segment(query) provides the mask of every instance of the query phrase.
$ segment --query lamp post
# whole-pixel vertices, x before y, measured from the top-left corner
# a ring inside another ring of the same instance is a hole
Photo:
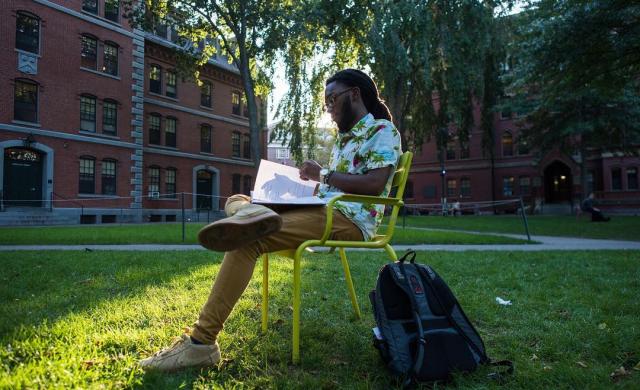
[[[443,216],[447,215],[446,205],[447,201],[446,196],[446,175],[445,158],[446,148],[448,136],[448,129],[445,127],[441,127],[438,131],[439,156],[440,164],[441,188],[441,202],[442,214]]]

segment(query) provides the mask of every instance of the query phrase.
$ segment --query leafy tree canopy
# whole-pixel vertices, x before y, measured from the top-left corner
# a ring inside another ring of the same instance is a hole
[[[621,0],[574,0],[562,1],[542,0],[530,3],[525,12],[512,19],[515,32],[512,49],[514,69],[504,77],[514,98],[509,104],[515,111],[527,112],[525,136],[543,152],[558,145],[567,152],[584,154],[587,148],[591,147],[629,151],[640,142],[640,97],[638,93],[640,68],[640,3]]]

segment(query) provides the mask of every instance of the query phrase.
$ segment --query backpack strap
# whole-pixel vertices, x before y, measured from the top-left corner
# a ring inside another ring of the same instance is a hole
[[[439,296],[436,292],[437,291],[430,276],[426,274],[426,272],[421,266],[416,266],[418,272],[422,278],[423,281],[426,282],[434,293],[433,295],[436,300],[444,313],[451,324],[458,332],[467,342],[474,350],[479,357],[488,359],[485,353],[482,352],[474,342],[472,342],[466,334],[460,327],[456,321],[452,317],[450,312],[446,310]]]
[[[416,263],[415,262],[416,253],[414,250],[408,249],[405,254],[399,259],[398,260],[399,263],[403,263],[407,260],[406,259],[410,257],[409,262],[412,264]]]
[[[409,284],[409,279],[406,272],[404,261],[407,256],[413,255],[410,261],[410,265],[417,269],[418,267],[414,263],[415,255],[415,251],[409,251],[402,257],[402,261],[398,261],[397,266],[400,272],[403,276],[403,285],[409,287],[404,289],[409,297],[413,311],[414,320],[416,324],[418,333],[418,337],[417,341],[418,343],[414,357],[414,363],[412,369],[413,372],[410,378],[409,377],[405,383],[405,387],[407,383],[413,383],[419,372],[419,371],[423,364],[426,341],[424,337],[424,331],[420,314],[420,309],[416,301],[416,299]]]

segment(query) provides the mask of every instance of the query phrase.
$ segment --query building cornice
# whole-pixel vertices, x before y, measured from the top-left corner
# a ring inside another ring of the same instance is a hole
[[[196,154],[189,153],[171,150],[162,149],[151,147],[144,147],[144,153],[155,154],[177,157],[189,158],[204,161],[209,161],[223,163],[227,164],[240,165],[253,167],[255,166],[253,162],[249,160],[240,160]]]
[[[469,170],[489,169],[491,165],[489,161],[484,162],[480,161],[481,162],[474,163],[450,165],[445,165],[446,172],[451,172]],[[506,168],[529,167],[534,167],[538,165],[533,161],[520,161],[516,162],[511,162],[495,163],[494,166],[497,169]],[[414,167],[411,169],[411,173],[428,173],[435,172],[439,173],[441,170],[439,163],[432,163],[431,166],[421,167]]]
[[[34,2],[48,7],[75,17],[110,30],[119,33],[128,37],[133,38],[135,34],[115,24],[94,16],[85,14],[81,12],[73,10],[48,0],[33,0]]]
[[[0,123],[0,130],[10,131],[23,134],[32,134],[36,136],[40,136],[63,139],[72,141],[76,141],[114,146],[130,149],[139,149],[140,145],[133,143],[108,139],[83,135],[79,135],[44,129]],[[241,160],[203,155],[171,150],[167,150],[151,147],[143,147],[144,153],[156,154],[179,157],[183,157],[198,160],[216,162],[235,165],[254,167],[254,163],[249,160]]]
[[[25,134],[30,134],[55,138],[99,144],[114,146],[125,148],[134,149],[138,146],[134,143],[103,138],[84,135],[73,134],[52,130],[44,129],[0,123],[0,130],[5,130]]]
[[[203,111],[197,110],[179,105],[154,99],[153,98],[145,97],[143,102],[153,105],[171,109],[184,112],[191,114],[196,115],[207,118],[225,122],[238,126],[249,127],[248,121],[243,121],[237,120],[222,116],[213,114]]]
[[[183,50],[184,48],[172,42],[165,39],[154,34],[149,32],[145,32],[145,39],[146,39],[158,45],[174,50]],[[236,75],[236,76],[240,76],[240,72],[236,66],[225,61],[219,61],[217,58],[208,60],[208,64],[218,68],[232,73]]]

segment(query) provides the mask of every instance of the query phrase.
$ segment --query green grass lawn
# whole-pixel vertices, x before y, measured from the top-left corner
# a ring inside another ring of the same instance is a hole
[[[380,252],[350,253],[352,272],[363,311],[363,320],[354,320],[337,254],[308,255],[303,262],[302,361],[300,366],[290,365],[291,299],[292,263],[282,258],[271,262],[271,284],[270,329],[266,335],[260,335],[260,266],[219,338],[224,360],[217,369],[187,371],[176,374],[145,374],[134,363],[165,346],[195,320],[220,264],[220,256],[209,252],[0,252],[0,388],[138,388],[161,389],[192,388],[335,388],[384,389],[396,387],[371,344],[372,312],[366,295],[374,285],[378,269],[387,261]],[[638,388],[640,352],[639,251],[561,252],[469,252],[418,253],[420,261],[431,264],[448,282],[486,343],[489,357],[514,360],[516,373],[501,385],[486,378],[487,367],[473,374],[456,376],[452,388],[535,389],[580,388]],[[612,379],[609,375],[622,366],[630,374]],[[501,306],[495,303],[496,296],[512,300],[513,306]]]
[[[0,228],[0,245],[33,245],[56,244],[60,245],[105,244],[135,244],[139,243],[162,244],[182,244],[182,224],[170,224],[116,225],[87,225],[56,227],[8,227]],[[397,227],[395,232],[393,243],[398,244],[522,244],[528,241],[506,237],[494,236],[485,236],[456,232],[442,232],[434,231],[426,232],[421,230]],[[199,223],[187,223],[185,227],[185,244],[196,244],[197,231],[205,224]]]
[[[640,217],[628,216],[613,216],[610,222],[604,223],[592,223],[587,215],[578,220],[573,216],[539,216],[527,216],[530,234],[537,235],[576,237],[623,240],[640,241]],[[513,215],[503,215],[501,216],[471,216],[453,217],[431,216],[406,216],[406,226],[451,229],[514,234],[526,234],[522,217]],[[399,216],[398,222],[402,227],[403,217]]]

